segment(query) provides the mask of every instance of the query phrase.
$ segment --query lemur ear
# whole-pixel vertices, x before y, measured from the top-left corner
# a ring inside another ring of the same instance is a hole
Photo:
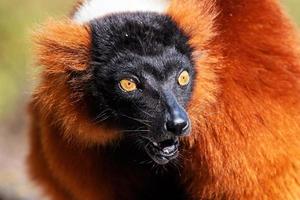
[[[34,41],[38,64],[44,66],[46,71],[49,73],[63,73],[69,71],[81,71],[85,70],[88,66],[90,59],[91,42],[90,29],[88,25],[82,25],[74,23],[70,20],[66,19],[61,21],[55,21],[51,20],[44,25],[37,31],[34,34]]]

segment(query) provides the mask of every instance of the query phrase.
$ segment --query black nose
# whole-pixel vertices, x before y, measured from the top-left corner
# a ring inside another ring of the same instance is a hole
[[[167,117],[166,126],[167,127],[165,127],[167,131],[172,133],[176,135],[177,136],[181,136],[187,134],[187,132],[189,128],[189,121],[187,115],[184,111],[179,111],[177,110]]]
[[[177,136],[179,136],[187,134],[187,131],[189,127],[189,122],[186,120],[182,118],[176,118],[176,119],[168,121],[167,120],[166,127],[167,131],[174,133]]]
[[[184,108],[178,103],[176,98],[173,94],[168,91],[165,91],[165,97],[167,109],[166,116],[166,123],[165,121],[164,129],[168,132],[172,133],[177,136],[187,135],[190,125],[189,121],[188,116]]]

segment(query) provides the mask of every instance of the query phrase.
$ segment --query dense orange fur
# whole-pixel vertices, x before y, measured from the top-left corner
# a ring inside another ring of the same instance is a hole
[[[47,67],[41,75],[42,81],[39,87],[34,94],[34,100],[36,105],[39,109],[39,111],[46,120],[49,115],[56,120],[50,123],[61,124],[64,134],[69,140],[74,137],[84,143],[90,143],[103,144],[108,142],[118,136],[112,130],[108,130],[104,127],[99,127],[90,122],[86,115],[84,102],[80,102],[81,92],[80,83],[73,84],[67,83],[68,77],[73,70],[82,71],[86,69],[89,63],[90,45],[89,27],[75,24],[68,20],[57,23],[50,22],[43,28],[35,36],[37,46],[36,51],[39,58],[39,64]],[[76,88],[76,92],[70,92],[70,85]],[[88,81],[90,77],[86,76],[83,81]],[[97,134],[102,131],[104,134]]]
[[[185,164],[185,175],[187,183],[191,182],[190,191],[196,199],[299,199],[300,195],[300,74],[300,61],[297,38],[292,26],[274,0],[232,0],[228,1],[196,0],[189,0],[185,1],[173,0],[169,13],[186,32],[192,36],[190,43],[200,52],[204,52],[204,56],[197,59],[198,81],[189,109],[193,126],[192,136],[189,141],[191,148],[187,152],[189,159]],[[216,97],[208,107],[204,101],[212,96]],[[215,63],[207,63],[207,58],[212,59]]]
[[[192,120],[192,135],[187,139],[184,151],[185,157],[183,181],[193,199],[266,199],[279,200],[300,199],[300,64],[299,43],[293,27],[275,0],[173,0],[168,12],[184,31],[191,36],[190,43],[195,49],[194,56],[198,73],[195,89],[188,109]],[[115,166],[110,166],[107,158],[99,157],[101,146],[109,142],[118,141],[119,137],[116,130],[95,126],[89,122],[86,116],[84,102],[80,102],[80,82],[78,86],[76,96],[71,96],[69,85],[66,81],[69,73],[74,70],[85,71],[88,65],[90,44],[89,27],[74,24],[68,20],[60,23],[49,23],[37,37],[39,62],[46,67],[42,74],[42,81],[35,94],[31,109],[32,117],[30,166],[32,176],[45,186],[47,192],[55,199],[84,199],[88,200],[99,199],[115,199],[116,191],[123,194],[124,199],[130,199],[131,193],[130,188],[138,187],[142,183],[144,174],[140,172],[130,173],[130,169],[117,170]],[[116,177],[124,181],[116,185]],[[128,189],[128,180],[131,184]],[[78,102],[72,101],[79,98]]]
[[[33,101],[30,107],[30,111],[32,115],[31,138],[31,153],[29,156],[30,172],[35,180],[43,184],[46,188],[46,192],[53,195],[57,199],[73,199],[72,195],[79,197],[83,195],[80,199],[92,199],[96,194],[86,194],[81,190],[88,182],[95,191],[92,184],[98,180],[105,179],[104,177],[99,178],[95,174],[88,178],[89,180],[85,182],[84,177],[80,178],[79,174],[76,175],[76,171],[83,173],[83,176],[90,171],[95,172],[95,165],[92,165],[93,159],[93,155],[85,152],[89,152],[88,147],[95,147],[109,143],[119,138],[116,130],[109,129],[104,126],[100,127],[95,124],[90,122],[85,111],[86,105],[79,100],[82,96],[80,86],[81,83],[68,83],[68,77],[73,70],[80,71],[85,70],[89,63],[90,40],[89,31],[89,27],[75,24],[71,20],[66,20],[59,23],[49,22],[38,32],[34,36],[36,43],[36,53],[39,59],[37,63],[46,67],[41,74],[41,83],[33,95]],[[97,189],[97,193],[101,192],[101,196],[105,197],[105,191]],[[76,91],[71,94],[71,90],[70,86],[75,87]],[[90,77],[86,76],[82,81],[88,81]],[[79,193],[73,193],[65,190],[77,191]],[[61,187],[61,184],[70,187]],[[94,169],[89,170],[89,167],[94,167]],[[77,180],[72,183],[72,179]],[[99,173],[102,170],[97,169]]]

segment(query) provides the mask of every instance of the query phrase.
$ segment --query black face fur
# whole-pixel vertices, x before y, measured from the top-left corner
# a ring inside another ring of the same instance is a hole
[[[92,59],[89,73],[93,76],[89,83],[86,95],[88,99],[90,112],[93,119],[100,123],[106,123],[119,128],[126,144],[124,148],[128,146],[134,146],[137,152],[148,156],[158,164],[165,164],[174,159],[178,156],[179,142],[178,137],[188,135],[191,125],[185,108],[191,95],[195,73],[191,56],[191,49],[187,43],[188,39],[169,17],[152,13],[123,13],[93,20],[90,25],[92,32]],[[130,92],[126,92],[120,88],[120,82],[123,78],[134,81],[137,86],[137,90]],[[185,70],[189,72],[191,82],[187,85],[182,87],[178,82],[178,77]]]

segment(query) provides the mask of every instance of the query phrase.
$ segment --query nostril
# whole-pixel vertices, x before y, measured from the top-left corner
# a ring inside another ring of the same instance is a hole
[[[183,127],[182,132],[186,132],[188,130],[189,126],[189,122],[187,121],[185,121],[185,123]]]

